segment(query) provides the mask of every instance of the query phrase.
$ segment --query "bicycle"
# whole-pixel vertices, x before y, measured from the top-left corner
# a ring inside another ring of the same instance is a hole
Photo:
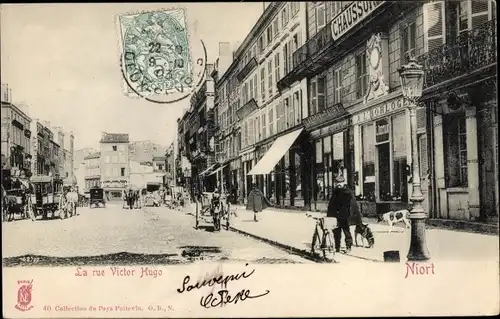
[[[331,253],[333,262],[337,262],[333,258],[335,255],[334,243],[332,230],[337,225],[327,225],[331,222],[335,223],[337,221],[334,219],[328,220],[328,224],[325,217],[315,217],[307,213],[307,217],[315,219],[316,221],[315,229],[313,235],[311,245],[311,253],[314,257],[315,252],[315,248],[322,251],[323,260],[328,262],[327,253]]]

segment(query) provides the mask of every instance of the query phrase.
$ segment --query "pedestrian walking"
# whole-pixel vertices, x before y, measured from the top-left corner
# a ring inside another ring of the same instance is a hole
[[[256,184],[253,184],[253,188],[250,192],[248,196],[248,199],[246,209],[249,210],[253,210],[254,214],[254,221],[256,222],[258,221],[257,214],[263,210],[268,207],[273,206],[272,204],[259,189],[258,189]]]
[[[352,191],[346,186],[344,177],[340,173],[335,179],[335,183],[333,193],[329,201],[327,213],[327,217],[333,217],[337,218],[337,226],[333,231],[336,252],[340,252],[341,237],[343,231],[345,238],[346,250],[350,252],[353,242],[350,230],[350,224],[349,222],[353,217],[360,216],[358,204]]]

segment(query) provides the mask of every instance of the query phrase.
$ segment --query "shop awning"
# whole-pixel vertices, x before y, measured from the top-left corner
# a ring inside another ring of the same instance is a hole
[[[269,148],[262,158],[251,170],[247,175],[265,175],[270,173],[278,162],[290,148],[295,141],[303,130],[302,128],[295,131],[289,133],[285,135],[278,137],[274,142],[270,149]]]
[[[205,170],[200,173],[200,174],[198,175],[203,176],[207,174],[213,170],[217,164],[214,164],[212,165]]]
[[[228,165],[223,165],[225,166],[222,166],[214,171],[207,176],[210,176],[218,173],[226,167]]]

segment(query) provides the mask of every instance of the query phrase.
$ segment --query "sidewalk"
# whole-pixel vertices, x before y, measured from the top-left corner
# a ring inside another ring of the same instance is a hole
[[[316,220],[306,217],[305,212],[287,212],[269,208],[260,213],[260,222],[253,222],[253,212],[245,210],[243,206],[237,206],[237,217],[232,216],[230,225],[232,230],[255,238],[304,256],[310,255],[311,242]],[[498,260],[498,236],[454,231],[442,229],[428,228],[426,232],[427,246],[432,260],[461,261]],[[375,248],[352,247],[352,251],[348,254],[336,254],[336,260],[341,261],[351,257],[376,262],[383,262],[383,255],[384,251],[399,250],[401,262],[405,262],[409,248],[410,230],[402,227],[394,227],[392,233],[388,233],[389,227],[386,225],[374,223],[367,220],[374,235],[375,241]],[[354,226],[351,226],[351,233],[354,237]],[[321,215],[321,213],[313,213],[313,215]]]

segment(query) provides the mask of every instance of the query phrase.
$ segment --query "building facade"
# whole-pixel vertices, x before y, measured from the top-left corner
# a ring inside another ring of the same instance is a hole
[[[363,1],[307,2],[308,38],[306,43],[294,53],[292,70],[277,84],[282,89],[287,88],[293,81],[308,78],[308,116],[303,122],[307,138],[303,149],[309,150],[311,165],[306,165],[303,170],[309,170],[312,182],[312,209],[324,210],[331,193],[335,176],[343,173],[349,185],[363,201],[377,211],[385,211],[408,207],[411,194],[411,164],[412,158],[409,104],[403,98],[398,70],[414,56],[424,67],[425,77],[422,107],[417,110],[417,140],[424,204],[432,218],[475,219],[487,219],[498,215],[498,187],[486,187],[498,184],[498,130],[496,118],[496,82],[495,78],[496,56],[494,1],[420,2]]]
[[[238,64],[237,78],[240,83],[240,106],[235,115],[239,119],[241,130],[241,149],[240,153],[242,169],[240,179],[244,181],[242,191],[246,198],[254,182],[277,206],[302,206],[306,204],[303,193],[305,189],[302,184],[305,177],[300,169],[303,159],[303,150],[300,142],[302,138],[302,119],[307,118],[307,79],[297,79],[280,88],[276,85],[293,68],[293,52],[297,50],[307,38],[307,4],[302,2],[274,2],[266,7],[263,14],[236,53]]]
[[[2,94],[1,111],[2,116],[1,123],[1,153],[6,159],[6,164],[4,168],[16,171],[23,174],[27,177],[31,176],[32,172],[31,165],[32,156],[31,141],[31,125],[32,121],[30,117],[19,108],[13,104],[4,100],[4,94]],[[8,94],[5,99],[9,100]]]
[[[176,156],[175,147],[176,143],[172,142],[170,146],[167,149],[165,155],[164,168],[165,174],[165,178],[164,182],[165,186],[172,186],[176,185]]]
[[[100,142],[100,154],[101,184],[109,200],[122,199],[122,191],[126,189],[129,183],[129,175],[130,171],[129,162],[129,134],[113,133],[103,133]]]
[[[90,189],[94,187],[101,187],[101,152],[95,152],[87,155],[84,159],[84,164],[85,168],[84,173],[84,186],[83,188],[84,192],[89,192]]]
[[[191,191],[207,191],[215,189],[216,185],[216,178],[210,173],[216,168],[215,153],[215,125],[214,100],[215,96],[214,87],[214,82],[211,76],[214,69],[214,64],[207,64],[206,69],[207,76],[200,88],[191,96],[189,108],[178,122],[178,133],[182,140],[179,141],[180,153],[183,152],[191,165],[190,169]],[[180,172],[183,174],[187,172]]]
[[[497,67],[496,1],[437,1],[423,5],[424,24],[428,30],[426,38],[424,54],[419,56],[419,62],[425,66],[426,73],[422,101],[428,111],[428,131],[427,140],[430,163],[429,170],[432,177],[433,199],[430,205],[431,217],[438,218],[479,221],[498,221],[499,201],[498,176],[498,116],[496,71]]]
[[[284,87],[293,80],[308,78],[308,116],[303,122],[307,137],[305,149],[310,150],[309,169],[312,182],[311,209],[325,210],[333,189],[334,177],[341,173],[354,193],[373,204],[371,208],[385,211],[407,206],[411,191],[410,183],[411,143],[410,120],[407,102],[403,100],[398,70],[412,56],[418,56],[424,52],[424,37],[422,2],[403,3],[383,1],[308,2],[308,41],[294,53],[294,67],[280,84]],[[425,110],[418,110],[419,146],[426,148],[426,133]],[[424,195],[428,195],[428,175],[424,173],[422,180]],[[425,155],[420,166],[426,171],[427,161]]]
[[[237,195],[241,201],[243,198],[243,180],[240,179],[242,173],[241,168],[241,162],[239,154],[241,147],[241,134],[239,122],[236,116],[236,112],[240,107],[240,88],[239,81],[237,77],[239,63],[233,63],[233,55],[230,49],[230,43],[226,42],[224,43],[219,43],[219,57],[217,61],[213,76],[215,83],[216,96],[215,99],[215,108],[217,132],[215,139],[216,151],[216,160],[221,166],[215,174],[219,182],[225,190]]]
[[[146,141],[136,141],[130,142],[129,150],[130,154],[130,160],[138,162],[152,161],[153,156],[163,156],[166,148],[161,145],[148,140]]]

